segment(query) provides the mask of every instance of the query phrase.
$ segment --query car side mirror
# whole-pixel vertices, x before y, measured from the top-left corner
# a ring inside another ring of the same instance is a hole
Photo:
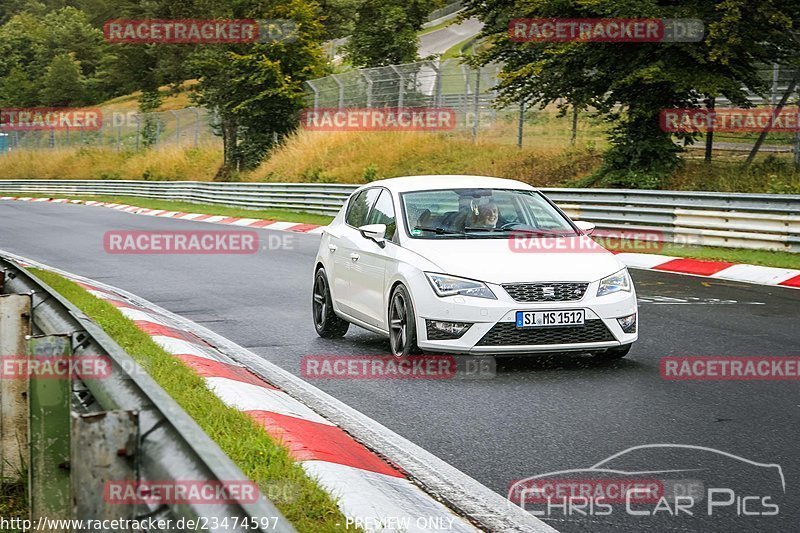
[[[372,240],[377,243],[381,248],[385,247],[385,235],[387,227],[385,224],[370,224],[359,227],[358,230],[364,238]]]
[[[594,231],[596,227],[596,224],[586,221],[574,221],[576,227],[582,231],[587,235],[591,235]]]

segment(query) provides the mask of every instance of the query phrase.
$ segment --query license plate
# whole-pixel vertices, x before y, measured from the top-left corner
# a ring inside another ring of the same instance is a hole
[[[516,311],[516,328],[541,327],[566,326],[583,326],[585,323],[585,310],[581,309],[577,310],[539,311]]]

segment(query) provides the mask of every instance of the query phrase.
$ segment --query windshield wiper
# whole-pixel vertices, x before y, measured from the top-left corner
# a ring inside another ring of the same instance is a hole
[[[445,234],[450,235],[466,235],[462,232],[458,232],[444,229],[440,227],[433,228],[420,226],[415,226],[414,230],[418,230],[432,232],[441,235]]]

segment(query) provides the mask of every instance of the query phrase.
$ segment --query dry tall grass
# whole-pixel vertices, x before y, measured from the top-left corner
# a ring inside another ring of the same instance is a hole
[[[222,162],[222,153],[218,147],[188,148],[168,146],[145,151],[133,152],[126,151],[118,152],[110,148],[72,148],[45,150],[18,150],[0,156],[0,179],[106,179],[155,180],[189,180],[210,181]]]
[[[406,132],[374,132],[370,133],[342,132],[331,133],[301,131],[292,136],[257,169],[248,175],[247,179],[255,181],[278,181],[359,183],[385,177],[421,174],[469,174],[488,175],[518,179],[540,186],[561,184],[591,172],[599,162],[599,155],[585,149],[564,150],[563,146],[522,147],[483,140],[479,137],[478,143],[464,137]]]

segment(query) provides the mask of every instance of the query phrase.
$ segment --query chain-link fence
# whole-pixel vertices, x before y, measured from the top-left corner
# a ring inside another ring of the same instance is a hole
[[[102,110],[102,120],[98,120],[96,126],[68,128],[63,125],[48,128],[43,126],[8,127],[2,136],[2,144],[9,150],[26,149],[30,150],[75,147],[108,147],[119,151],[140,149],[152,146],[162,146],[171,145],[183,147],[195,147],[222,142],[214,133],[215,123],[214,115],[203,108],[188,107],[182,109],[151,113],[139,113],[132,111],[106,109]]]
[[[518,107],[498,109],[493,106],[498,95],[496,89],[500,67],[492,64],[475,70],[455,59],[440,61],[423,61],[400,65],[352,70],[306,82],[308,89],[308,107],[313,109],[330,108],[344,109],[359,108],[444,108],[453,110],[457,119],[456,130],[475,134],[496,122],[501,115],[518,114]]]
[[[467,134],[475,138],[482,137],[503,142],[514,142],[520,146],[526,145],[556,143],[560,144],[582,142],[592,145],[605,142],[605,126],[602,119],[584,110],[560,110],[558,105],[542,108],[524,109],[520,104],[496,107],[497,87],[502,65],[489,65],[475,70],[457,59],[427,61],[383,67],[352,70],[307,82],[308,92],[307,106],[314,109],[391,108],[451,108],[458,119],[454,134]],[[750,92],[747,97],[755,107],[777,106],[789,90],[790,98],[785,101],[785,106],[795,108],[798,104],[797,85],[792,86],[797,70],[772,65],[761,68],[761,75],[771,86],[767,94],[761,95]],[[748,151],[758,134],[717,134],[715,138],[715,150]],[[800,134],[769,133],[767,151],[793,151],[793,145],[800,145]],[[731,103],[723,98],[716,98],[716,108],[732,107]]]
[[[523,109],[519,104],[496,108],[497,90],[502,65],[489,65],[475,70],[458,59],[424,61],[376,68],[356,69],[306,82],[308,108],[318,109],[387,108],[442,108],[454,111],[456,127],[447,134],[523,146],[561,146],[578,143],[591,146],[605,143],[605,123],[587,111],[560,113],[556,107]],[[0,127],[0,153],[21,149],[45,149],[88,146],[105,147],[120,151],[159,146],[195,147],[221,144],[214,114],[205,109],[191,107],[170,111],[144,114],[111,107],[102,110],[102,120],[97,128],[12,129]],[[772,87],[765,95],[749,94],[750,101],[758,107],[777,106],[789,90],[790,97],[785,102],[786,108],[798,110],[797,85],[790,91],[798,71],[774,65],[762,68],[762,75]],[[714,149],[747,152],[758,134],[737,134],[715,133]],[[800,143],[800,133],[770,133],[762,151],[790,152]],[[718,109],[732,106],[726,99],[718,98],[715,103]]]

